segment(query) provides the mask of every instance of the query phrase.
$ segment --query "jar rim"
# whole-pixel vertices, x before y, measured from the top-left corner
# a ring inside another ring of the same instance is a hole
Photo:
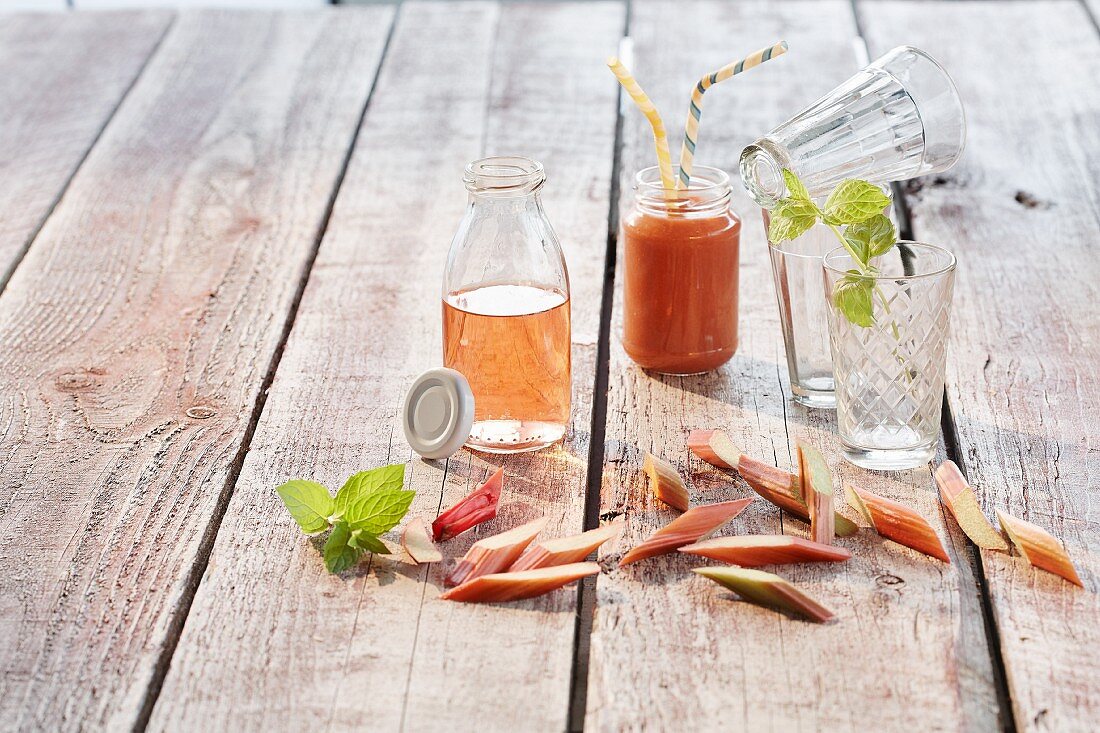
[[[467,190],[472,193],[498,196],[525,195],[538,189],[545,182],[545,170],[540,162],[521,156],[491,156],[472,161],[465,166],[463,180]]]
[[[921,248],[934,254],[945,262],[927,271],[923,271],[910,275],[892,275],[880,274],[867,276],[876,281],[912,281],[939,276],[954,270],[957,265],[957,258],[952,252],[944,247],[923,242],[908,240],[898,240],[898,244],[903,244],[913,248]],[[851,268],[843,264],[843,259],[852,260],[851,255],[844,246],[838,246],[825,254],[822,261],[824,269],[836,274],[843,275]]]
[[[730,188],[730,177],[724,170],[707,166],[694,166],[687,191],[697,194],[713,192],[715,197],[719,197],[725,194]],[[665,190],[658,166],[650,166],[640,170],[635,174],[634,183],[634,190],[645,195],[654,195],[664,197]]]

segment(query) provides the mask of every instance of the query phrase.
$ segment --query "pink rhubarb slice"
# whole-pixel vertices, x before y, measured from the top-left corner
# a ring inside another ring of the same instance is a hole
[[[880,535],[915,550],[948,563],[950,560],[937,534],[924,518],[914,510],[899,503],[865,490],[848,485],[846,489],[850,503],[863,515]]]
[[[1021,555],[1032,565],[1061,577],[1070,582],[1084,587],[1063,545],[1053,536],[1041,527],[998,510],[997,514],[1002,527]]]
[[[604,543],[621,533],[625,524],[622,520],[573,536],[544,540],[529,546],[510,568],[511,572],[563,565],[582,561]]]
[[[409,520],[402,532],[401,543],[407,554],[418,564],[434,563],[442,560],[442,555],[433,543],[428,533],[424,518],[417,516]]]
[[[811,525],[811,538],[816,542],[822,544],[831,544],[835,531],[834,493],[831,472],[825,459],[817,449],[805,444],[799,444],[797,449],[799,465],[802,497],[807,506]]]
[[[508,531],[484,538],[474,543],[459,561],[445,580],[446,585],[458,585],[480,576],[501,572],[508,570],[543,528],[547,522],[546,518],[540,518]]]
[[[949,460],[942,463],[935,471],[935,478],[940,494],[941,500],[965,534],[978,546],[987,549],[1008,552],[1008,545],[1002,536],[982,512],[974,491],[969,485],[956,464]]]
[[[847,549],[786,535],[749,535],[745,536],[727,536],[714,538],[679,548],[680,552],[698,555],[723,562],[746,567],[752,567],[764,565],[815,562],[839,562],[851,559],[851,553]]]
[[[754,491],[766,500],[792,515],[806,522],[810,522],[809,508],[802,498],[800,477],[742,454],[738,466],[738,472]],[[834,510],[834,530],[836,536],[846,537],[858,533],[858,526]]]
[[[687,443],[690,450],[699,458],[716,467],[728,469],[733,469],[737,467],[741,452],[734,444],[723,430],[693,430],[688,434]]]
[[[503,484],[503,468],[497,471],[477,489],[445,512],[439,515],[432,524],[433,538],[436,542],[448,540],[477,525],[495,518]]]
[[[686,486],[677,471],[674,467],[649,453],[646,453],[643,464],[643,469],[649,478],[650,486],[654,496],[670,506],[681,511],[687,511],[689,504],[689,496]]]
[[[652,536],[629,551],[620,561],[620,566],[626,565],[655,556],[669,553],[681,547],[695,542],[714,531],[740,514],[753,499],[743,499],[695,507],[655,532]]]
[[[737,593],[742,599],[756,604],[778,608],[820,623],[834,619],[834,613],[800,591],[788,581],[776,575],[755,569],[735,567],[704,567],[693,569],[695,573],[708,578]]]
[[[585,562],[513,572],[484,575],[457,586],[441,594],[440,598],[446,600],[487,603],[504,602],[526,599],[542,595],[581,578],[599,573],[600,567],[596,562]]]

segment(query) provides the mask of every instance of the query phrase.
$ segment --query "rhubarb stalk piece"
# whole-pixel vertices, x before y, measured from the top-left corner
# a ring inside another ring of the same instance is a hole
[[[997,514],[1001,526],[1018,551],[1032,565],[1061,577],[1070,582],[1084,587],[1063,545],[1054,537],[1041,527],[998,510]]]
[[[585,562],[513,572],[484,575],[462,584],[443,593],[440,598],[446,600],[485,603],[505,602],[526,599],[542,595],[583,577],[599,574],[600,566],[594,562]]]
[[[649,453],[645,454],[643,469],[649,478],[651,490],[656,497],[670,506],[681,511],[687,511],[689,506],[689,498],[687,489],[683,481],[674,467]]]
[[[797,448],[800,474],[802,496],[807,506],[811,525],[811,538],[816,542],[822,544],[831,544],[835,531],[835,516],[833,500],[834,495],[831,472],[824,458],[819,451],[809,445],[799,444]]]
[[[958,467],[953,461],[947,460],[936,469],[935,478],[942,501],[966,535],[980,548],[1007,552],[1009,548],[1004,539],[983,513],[978,503],[974,490],[968,484]]]
[[[448,540],[477,525],[495,518],[503,484],[503,468],[496,471],[489,479],[476,490],[445,512],[439,515],[432,524],[433,538],[436,542]]]
[[[546,524],[546,518],[540,518],[510,530],[482,539],[474,543],[459,561],[445,580],[446,585],[458,585],[480,576],[506,571],[524,551]]]
[[[416,516],[407,523],[401,535],[401,543],[407,554],[418,564],[434,563],[442,560],[442,555],[433,543],[428,533],[426,525],[422,517]]]
[[[738,464],[738,472],[754,491],[766,500],[792,515],[807,522],[811,521],[808,507],[802,498],[800,477],[742,454]],[[834,510],[834,531],[836,536],[846,537],[858,533],[858,526]]]
[[[915,550],[950,564],[949,558],[939,538],[928,522],[914,510],[899,503],[847,484],[845,488],[850,503],[862,514],[880,535]]]
[[[796,615],[802,616],[816,622],[826,622],[834,618],[835,614],[800,591],[787,581],[777,575],[754,569],[734,567],[705,567],[693,569],[695,573],[704,576],[737,593],[742,599],[757,604],[781,609]]]
[[[659,555],[666,554],[686,545],[693,543],[717,529],[739,515],[753,499],[749,498],[695,507],[657,531],[649,538],[629,551],[620,562],[621,566]]]
[[[815,562],[841,562],[851,558],[851,553],[846,549],[787,535],[749,535],[745,536],[727,536],[714,538],[679,548],[679,551],[745,567],[752,567],[764,565]]]
[[[508,569],[512,572],[564,565],[582,561],[604,543],[620,534],[626,524],[622,520],[573,536],[541,541],[528,547],[515,563]]]
[[[689,434],[687,440],[688,447],[697,457],[714,466],[726,469],[736,469],[741,453],[724,431],[720,430],[692,430]]]

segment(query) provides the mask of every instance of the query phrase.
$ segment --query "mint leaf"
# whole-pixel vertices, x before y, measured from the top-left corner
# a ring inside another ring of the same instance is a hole
[[[352,532],[347,522],[337,521],[323,548],[323,555],[326,567],[330,573],[339,573],[355,565],[363,555],[363,550],[350,544],[352,537]]]
[[[360,549],[377,554],[391,554],[390,549],[379,539],[375,536],[363,530],[353,530],[351,539],[349,544]]]
[[[788,198],[806,201],[810,201],[811,199],[807,189],[792,171],[784,168],[781,172],[788,191]]]
[[[772,244],[796,238],[808,230],[816,223],[818,215],[818,209],[810,200],[783,199],[769,213],[770,223],[767,237]]]
[[[397,489],[384,489],[361,496],[350,504],[345,515],[345,520],[350,523],[353,529],[362,530],[374,535],[379,535],[395,527],[406,514],[416,492]]]
[[[876,186],[861,180],[845,180],[836,187],[826,201],[824,212],[826,222],[835,225],[853,224],[864,221],[882,212],[891,203],[891,199]]]
[[[293,479],[275,489],[294,519],[306,534],[316,534],[328,528],[328,517],[333,513],[334,501],[326,487],[313,481]]]
[[[834,292],[833,297],[834,306],[851,322],[862,327],[869,327],[874,323],[872,293],[874,283],[872,278],[861,275],[858,271],[852,270],[841,281]]]
[[[846,235],[856,234],[862,241],[866,242],[868,249],[868,256],[864,259],[864,263],[889,251],[897,243],[897,233],[894,225],[886,215],[880,214],[867,220],[848,226],[845,231]]]
[[[847,227],[843,235],[844,239],[854,254],[855,258],[860,266],[864,266],[870,258],[870,246],[866,236],[860,236],[861,232],[852,232],[854,225]]]
[[[359,472],[349,477],[336,495],[334,512],[337,516],[346,518],[348,507],[362,497],[375,491],[390,489],[399,489],[403,486],[404,480],[405,464],[401,463]]]

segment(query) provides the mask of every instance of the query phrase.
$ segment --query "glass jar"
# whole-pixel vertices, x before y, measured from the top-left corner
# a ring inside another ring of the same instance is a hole
[[[634,207],[623,221],[624,257],[624,291],[623,344],[627,353],[640,367],[667,374],[685,375],[713,370],[728,361],[736,351],[738,340],[738,296],[740,220],[730,209],[731,191],[727,174],[714,168],[696,167],[688,190],[669,193],[662,186],[657,167],[642,170],[636,175]]]
[[[444,364],[466,375],[474,395],[475,417],[467,447],[487,452],[504,453],[538,450],[563,438],[570,419],[571,389],[571,342],[568,274],[558,239],[544,213],[539,192],[546,178],[542,164],[522,157],[492,157],[467,164],[463,178],[470,197],[466,213],[452,241],[445,270],[442,294]]]

